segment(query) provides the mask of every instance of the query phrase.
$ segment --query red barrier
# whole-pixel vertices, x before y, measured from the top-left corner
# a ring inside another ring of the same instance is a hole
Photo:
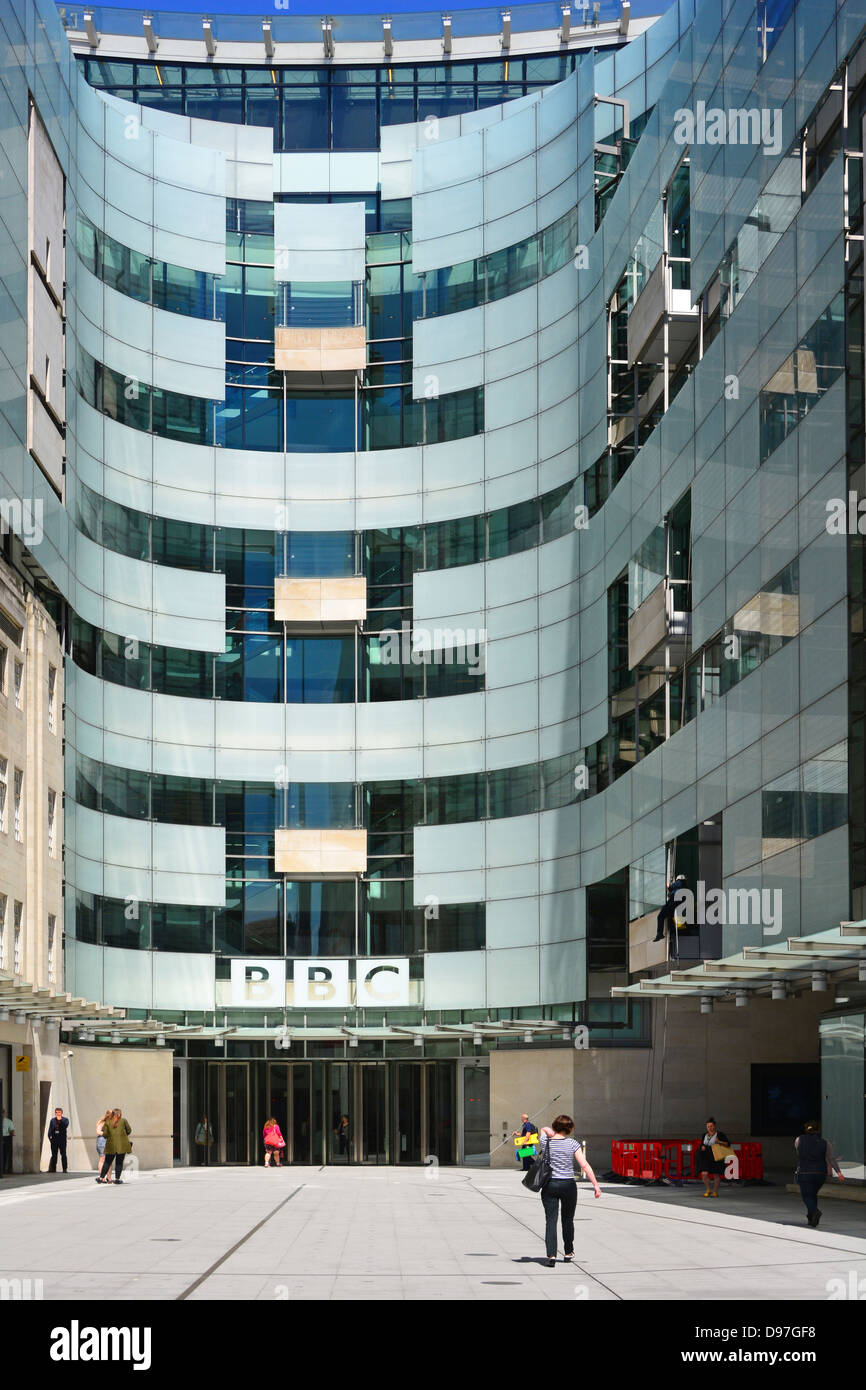
[[[695,1156],[699,1147],[696,1141],[665,1140],[659,1141],[631,1141],[613,1140],[611,1146],[611,1168],[616,1175],[635,1179],[654,1180],[663,1176],[673,1181],[687,1181],[699,1179],[694,1170]],[[762,1147],[759,1142],[733,1143],[735,1162],[727,1164],[726,1177],[732,1180],[757,1180],[763,1177]]]
[[[651,1180],[662,1176],[662,1144],[654,1141],[612,1141],[612,1168],[616,1175]]]

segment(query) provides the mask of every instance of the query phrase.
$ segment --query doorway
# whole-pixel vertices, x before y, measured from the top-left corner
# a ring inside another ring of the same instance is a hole
[[[261,1129],[268,1118],[275,1118],[286,1142],[281,1161],[302,1166],[334,1165],[339,1166],[470,1162],[481,1165],[489,1161],[488,1067],[449,1061],[339,1061],[189,1060],[176,1066],[175,1101],[184,1110],[185,1126],[175,1121],[175,1134],[182,1136],[179,1147],[193,1166],[262,1164],[264,1153]]]

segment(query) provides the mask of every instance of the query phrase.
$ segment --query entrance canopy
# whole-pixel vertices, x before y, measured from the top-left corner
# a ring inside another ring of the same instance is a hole
[[[64,1028],[69,1026],[66,1021],[71,1018],[91,1021],[118,1019],[122,1017],[122,1011],[109,1006],[93,1003],[47,987],[39,987],[10,972],[0,970],[0,1022],[12,1021],[22,1025],[28,1023],[38,1027],[42,1022],[50,1027],[62,1022]]]
[[[221,1047],[226,1041],[273,1041],[277,1047],[290,1048],[293,1042],[347,1041],[350,1048],[362,1042],[412,1042],[421,1047],[425,1041],[442,1041],[453,1038],[481,1042],[511,1038],[528,1042],[555,1037],[570,1040],[573,1031],[569,1025],[551,1020],[487,1021],[476,1023],[404,1026],[396,1024],[354,1026],[350,1024],[317,1026],[306,1021],[297,1024],[284,1021],[282,1015],[264,1014],[261,1026],[208,1025],[169,1023],[156,1018],[95,1020],[67,1017],[62,1024],[63,1030],[76,1032],[80,1041],[155,1041],[157,1045],[165,1045],[167,1037],[211,1042]]]
[[[831,984],[855,979],[866,980],[866,921],[842,923],[839,928],[766,946],[746,946],[737,954],[658,977],[642,979],[631,985],[612,988],[611,993],[615,997],[698,996],[707,1001],[735,999],[738,1006],[747,1005],[752,994],[780,998],[807,990],[827,990]]]

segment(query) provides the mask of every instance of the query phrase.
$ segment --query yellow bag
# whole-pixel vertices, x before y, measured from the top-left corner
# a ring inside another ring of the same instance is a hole
[[[717,1143],[712,1145],[712,1153],[715,1160],[719,1160],[726,1159],[734,1155],[734,1149],[728,1144]]]

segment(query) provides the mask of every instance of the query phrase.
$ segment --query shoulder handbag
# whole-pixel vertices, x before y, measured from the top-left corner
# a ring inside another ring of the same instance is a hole
[[[522,1185],[534,1192],[541,1192],[547,1183],[551,1179],[552,1173],[549,1154],[549,1137],[545,1135],[546,1143],[542,1140],[540,1153],[534,1160],[530,1168],[522,1179]]]
[[[713,1157],[716,1161],[729,1158],[734,1155],[734,1149],[727,1143],[716,1143],[712,1145],[712,1153]]]

